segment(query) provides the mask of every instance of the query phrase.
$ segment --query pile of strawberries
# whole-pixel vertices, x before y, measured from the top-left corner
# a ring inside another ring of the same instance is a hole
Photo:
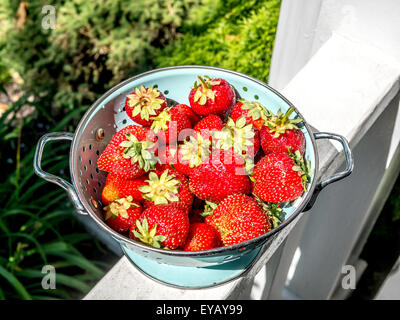
[[[226,80],[199,76],[189,94],[190,107],[184,104],[173,105],[157,88],[140,86],[127,96],[125,107],[127,115],[139,125],[129,125],[116,133],[98,159],[98,168],[108,173],[102,196],[106,224],[115,230],[135,240],[157,248],[197,251],[236,244],[265,234],[283,221],[282,203],[293,201],[303,194],[310,180],[309,163],[304,161],[305,139],[298,126],[302,119],[289,119],[293,109],[289,109],[284,115],[280,110],[276,115],[255,101],[238,100],[233,88]]]

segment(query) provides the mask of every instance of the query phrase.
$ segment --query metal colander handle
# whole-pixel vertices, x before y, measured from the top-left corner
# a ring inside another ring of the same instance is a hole
[[[66,140],[73,141],[73,134],[66,132],[54,132],[52,133],[48,133],[42,136],[39,141],[36,149],[33,166],[35,174],[44,179],[48,181],[56,184],[66,190],[68,194],[78,213],[86,215],[87,213],[81,203],[71,183],[59,177],[44,171],[41,167],[41,162],[44,148],[47,142],[51,141]]]
[[[337,134],[322,132],[317,132],[319,133],[314,133],[314,137],[316,140],[321,139],[330,139],[335,140],[341,143],[342,145],[346,163],[346,167],[343,171],[336,173],[322,181],[317,184],[311,198],[306,207],[304,211],[310,210],[314,204],[319,194],[323,188],[332,183],[340,180],[348,176],[352,173],[354,166],[354,161],[352,153],[348,142],[345,137]]]

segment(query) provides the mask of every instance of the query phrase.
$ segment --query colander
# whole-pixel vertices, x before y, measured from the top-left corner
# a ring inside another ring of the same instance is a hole
[[[64,188],[79,214],[89,214],[103,232],[107,232],[119,243],[127,257],[140,271],[156,280],[169,285],[182,288],[203,288],[222,284],[244,275],[264,252],[268,249],[274,237],[303,211],[310,209],[319,193],[324,187],[349,175],[353,169],[353,159],[348,143],[344,137],[329,133],[312,133],[305,119],[291,103],[276,91],[264,83],[247,75],[226,69],[206,66],[178,66],[154,70],[133,77],[115,86],[98,99],[88,110],[79,123],[74,134],[66,133],[47,133],[39,140],[34,161],[34,170],[37,175]],[[312,177],[307,189],[301,197],[292,202],[282,204],[286,219],[276,228],[257,238],[231,246],[196,252],[191,252],[157,249],[132,240],[114,231],[104,222],[101,201],[101,192],[106,180],[106,174],[97,168],[97,159],[115,133],[130,124],[135,124],[126,114],[124,107],[127,94],[140,85],[157,87],[170,102],[188,103],[190,87],[199,75],[206,75],[217,78],[224,78],[234,87],[237,97],[259,102],[274,113],[280,109],[284,112],[293,107],[295,116],[303,119],[301,130],[304,134],[306,141],[305,158],[311,162]],[[56,140],[72,140],[69,157],[71,183],[61,178],[41,170],[41,159],[45,143]],[[342,144],[347,165],[346,169],[321,182],[317,183],[319,177],[318,164],[318,151],[316,147],[316,139],[334,139]]]

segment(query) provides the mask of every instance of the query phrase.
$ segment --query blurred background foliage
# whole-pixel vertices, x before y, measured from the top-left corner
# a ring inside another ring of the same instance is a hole
[[[72,207],[65,192],[34,175],[32,165],[36,144],[41,135],[50,131],[73,131],[84,112],[94,101],[115,84],[135,74],[162,66],[185,64],[202,64],[223,67],[246,73],[267,82],[280,4],[278,0],[93,0],[54,0],[50,3],[56,8],[56,29],[42,29],[42,7],[49,4],[46,0],[0,0],[0,162],[3,173],[0,178],[0,299],[61,299],[81,298],[114,262],[117,258],[94,239],[75,219]],[[45,170],[68,179],[68,144],[55,143],[45,150],[43,166]],[[42,267],[47,264],[55,266],[57,273],[57,290],[45,290],[41,288]]]

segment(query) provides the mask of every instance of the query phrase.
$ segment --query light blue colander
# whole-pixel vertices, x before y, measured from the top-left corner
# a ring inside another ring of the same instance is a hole
[[[156,280],[172,286],[186,288],[200,288],[218,285],[242,276],[269,247],[273,238],[300,213],[310,208],[321,190],[328,184],[343,178],[352,172],[353,164],[351,152],[347,142],[342,136],[325,133],[312,133],[305,120],[289,101],[264,83],[241,73],[219,68],[203,66],[178,66],[159,69],[144,73],[126,80],[108,91],[91,106],[81,120],[74,135],[67,133],[48,133],[39,140],[34,162],[34,170],[39,176],[64,188],[68,193],[79,214],[89,214],[103,231],[109,233],[121,246],[125,254],[139,270]],[[134,123],[124,112],[125,97],[137,86],[157,86],[168,99],[187,104],[190,87],[199,75],[225,79],[234,87],[238,96],[247,100],[259,102],[274,113],[281,109],[284,113],[292,106],[295,110],[291,117],[299,117],[304,120],[301,128],[306,140],[305,158],[311,162],[312,177],[306,192],[294,202],[284,205],[285,219],[277,228],[260,237],[232,246],[197,252],[190,252],[156,249],[134,241],[112,230],[103,220],[102,208],[99,204],[107,173],[98,170],[96,165],[98,157],[116,132],[126,126]],[[333,139],[342,143],[347,163],[346,170],[318,183],[318,155],[315,140],[322,138]],[[71,183],[51,174],[44,172],[41,168],[41,161],[44,145],[51,140],[71,140],[70,161]]]

